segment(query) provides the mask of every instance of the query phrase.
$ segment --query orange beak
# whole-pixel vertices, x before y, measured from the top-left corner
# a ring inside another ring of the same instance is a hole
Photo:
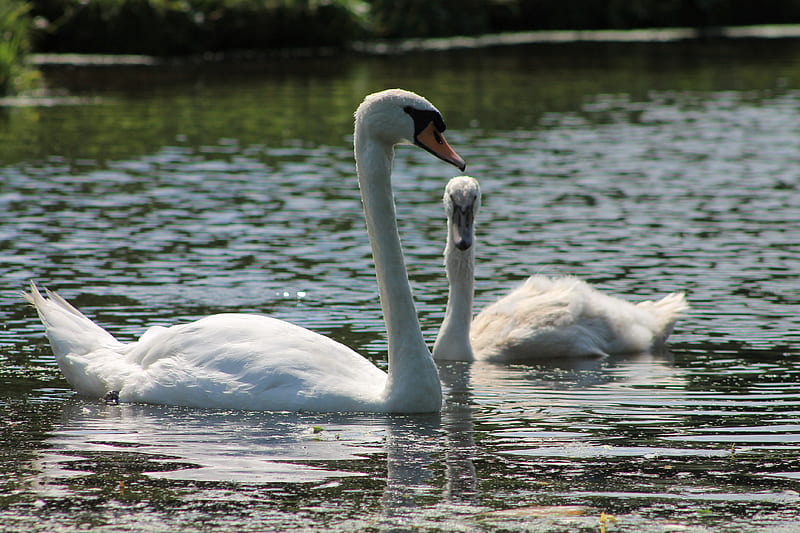
[[[437,157],[457,167],[459,170],[464,171],[466,164],[464,160],[454,151],[446,141],[441,132],[438,131],[433,122],[430,122],[415,138],[416,144]]]

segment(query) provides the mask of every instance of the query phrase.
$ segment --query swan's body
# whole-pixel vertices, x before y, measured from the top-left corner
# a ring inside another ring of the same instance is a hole
[[[445,251],[445,264],[450,287],[446,314],[433,349],[435,359],[450,360],[529,361],[642,353],[657,349],[663,345],[679,315],[687,306],[683,293],[673,293],[656,302],[647,301],[634,304],[602,293],[580,280],[571,277],[551,278],[535,274],[508,294],[487,307],[472,320],[472,309],[474,274],[474,219],[480,204],[480,190],[477,180],[463,176],[452,179],[446,188],[444,199],[448,220],[448,236]]]
[[[390,177],[394,144],[414,143],[463,170],[464,163],[440,136],[445,127],[439,112],[425,99],[407,91],[391,90],[369,95],[356,111],[354,144],[358,176],[388,334],[388,374],[342,344],[291,323],[260,315],[234,314],[213,315],[188,324],[149,328],[138,341],[126,344],[119,341],[53,292],[44,297],[34,286],[26,298],[37,307],[59,365],[70,384],[81,394],[97,397],[116,390],[120,401],[237,409],[307,411],[432,412],[441,409],[441,389],[436,368],[422,337],[407,277],[396,224]]]

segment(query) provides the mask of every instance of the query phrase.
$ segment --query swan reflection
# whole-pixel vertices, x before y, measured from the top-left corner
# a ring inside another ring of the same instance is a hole
[[[476,467],[476,460],[498,454],[518,457],[545,456],[574,457],[576,453],[608,448],[595,432],[599,420],[620,425],[616,429],[663,422],[665,396],[687,394],[683,387],[665,387],[666,383],[685,384],[684,371],[657,357],[644,356],[631,360],[606,362],[598,367],[571,369],[446,361],[437,363],[446,396],[442,414],[418,415],[276,413],[209,410],[141,404],[110,405],[75,398],[64,403],[62,414],[38,459],[37,490],[43,495],[80,496],[92,486],[122,483],[175,482],[177,488],[207,482],[240,485],[305,485],[313,489],[328,489],[358,491],[381,511],[372,517],[388,529],[404,529],[424,509],[438,516],[473,516],[483,510],[480,479],[494,474]],[[662,452],[667,446],[653,447],[639,445],[619,451],[640,456]],[[73,483],[79,477],[95,477],[95,481]],[[189,492],[176,492],[193,499],[191,487]],[[257,505],[274,505],[267,499]],[[690,455],[689,449],[675,452]]]
[[[87,474],[87,457],[125,455],[148,461],[151,469],[141,472],[148,477],[180,480],[245,483],[318,483],[333,478],[366,475],[359,472],[316,466],[319,461],[358,461],[381,450],[387,436],[386,417],[330,415],[306,416],[294,413],[268,413],[237,411],[212,411],[166,406],[124,404],[112,406],[75,399],[65,404],[61,424],[48,441],[51,450],[44,453],[41,462],[45,472],[54,479]]]
[[[446,502],[477,504],[479,499],[476,471],[473,460],[477,455],[474,436],[473,404],[471,388],[471,363],[460,361],[445,361],[438,364],[440,377],[446,391],[446,403],[442,415],[446,438],[445,449],[445,467],[446,471],[444,497]]]

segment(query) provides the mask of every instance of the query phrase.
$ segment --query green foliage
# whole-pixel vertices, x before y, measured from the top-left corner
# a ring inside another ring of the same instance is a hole
[[[385,38],[436,37],[512,31],[574,29],[616,29],[683,26],[703,28],[726,25],[778,23],[800,23],[800,0],[608,0],[375,0],[30,0],[41,31],[37,43],[38,50],[48,52],[127,53],[177,55],[209,52],[297,47],[343,46],[356,39]],[[0,5],[20,6],[22,0],[0,0]]]
[[[25,65],[25,58],[30,46],[31,19],[28,15],[31,6],[27,3],[19,0],[5,0],[0,3],[0,95],[13,93],[30,85],[36,80],[36,72]]]
[[[174,55],[232,50],[257,50],[281,47],[304,47],[341,45],[362,35],[362,19],[359,14],[359,2],[351,0],[90,0],[37,0],[35,13],[48,22],[41,43],[41,50],[57,52],[127,53],[161,55]]]
[[[471,35],[488,32],[490,28],[488,15],[492,2],[485,0],[372,0],[372,31],[375,36],[389,38],[406,37],[436,37],[458,35]]]

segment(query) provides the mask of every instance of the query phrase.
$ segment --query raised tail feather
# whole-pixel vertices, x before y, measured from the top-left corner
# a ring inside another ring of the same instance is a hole
[[[96,324],[64,299],[54,292],[45,289],[46,297],[41,294],[33,281],[28,292],[21,295],[36,308],[40,318],[44,325],[54,353],[58,359],[69,354],[84,355],[102,348],[113,348],[121,346],[121,343],[105,330]]]
[[[689,306],[683,291],[672,293],[657,301],[644,301],[637,304],[637,307],[648,310],[656,316],[658,321],[658,331],[660,331],[660,341],[663,342],[671,333],[675,323],[684,311],[688,310]]]

